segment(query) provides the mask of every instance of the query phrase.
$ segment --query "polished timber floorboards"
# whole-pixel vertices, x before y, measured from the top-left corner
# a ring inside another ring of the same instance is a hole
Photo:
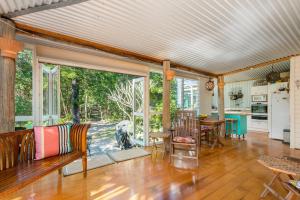
[[[61,199],[74,200],[78,199],[82,200],[89,199],[125,199],[140,200],[163,199],[205,199],[209,200],[218,199],[259,199],[259,196],[263,189],[263,183],[269,181],[272,176],[271,172],[256,161],[260,154],[277,155],[290,155],[300,157],[300,150],[291,150],[285,145],[278,141],[268,139],[267,135],[263,133],[249,133],[244,141],[233,140],[228,139],[224,142],[226,147],[216,149],[202,148],[200,152],[199,168],[193,170],[177,168],[169,166],[168,159],[162,160],[158,158],[155,162],[149,157],[135,159],[89,171],[87,178],[83,178],[82,174],[73,175],[68,177],[62,177],[55,172],[24,188],[10,196],[0,197],[4,199],[13,199],[17,200],[22,199]],[[286,191],[282,189],[277,182],[274,187],[282,194],[285,195]],[[188,162],[175,162],[176,166],[180,167],[184,165],[188,168]],[[269,194],[266,199],[276,199]]]

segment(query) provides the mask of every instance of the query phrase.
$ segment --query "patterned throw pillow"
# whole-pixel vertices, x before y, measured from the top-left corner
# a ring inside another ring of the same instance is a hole
[[[71,125],[58,125],[59,137],[59,153],[60,155],[68,153],[72,151],[71,143],[70,134]]]
[[[69,125],[57,125],[59,126],[54,126],[46,127],[38,126],[34,127],[35,141],[36,151],[35,155],[35,159],[38,160],[49,157],[53,156],[60,155],[71,152],[72,150],[70,139],[70,132],[71,126]]]
[[[59,154],[59,137],[58,126],[54,126],[48,127],[36,126],[38,127],[34,127],[35,143],[36,151],[35,155],[35,159],[38,160],[49,157],[54,156]]]

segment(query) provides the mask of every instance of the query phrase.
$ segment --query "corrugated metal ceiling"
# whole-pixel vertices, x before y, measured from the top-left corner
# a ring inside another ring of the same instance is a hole
[[[65,1],[67,0],[1,0],[0,3],[0,14],[5,14],[9,13],[26,9],[43,5],[48,5],[54,3]]]
[[[18,22],[76,37],[140,53],[160,59],[169,59],[177,63],[216,73],[221,73],[249,66],[294,54],[300,53],[300,0],[294,0],[215,0],[162,0],[158,1],[148,0],[139,1],[135,0],[92,0],[65,7],[38,12],[18,17],[14,19]]]
[[[225,76],[224,79],[225,82],[233,82],[249,80],[264,79],[266,78],[267,74],[268,74],[273,71],[278,72],[286,72],[290,70],[290,62],[288,61],[284,61],[286,62],[282,62],[271,65],[269,65],[265,67],[255,68],[251,70],[241,72]]]

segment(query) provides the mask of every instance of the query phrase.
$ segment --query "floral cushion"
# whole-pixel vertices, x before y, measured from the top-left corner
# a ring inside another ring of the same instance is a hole
[[[184,137],[178,136],[174,137],[173,140],[174,142],[183,143],[187,143],[191,144],[196,143],[196,140],[193,138],[189,136]]]

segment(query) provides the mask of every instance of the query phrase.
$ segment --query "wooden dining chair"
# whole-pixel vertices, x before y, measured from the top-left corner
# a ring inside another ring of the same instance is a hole
[[[187,158],[188,159],[193,159],[197,161],[197,167],[198,165],[199,150],[198,147],[199,141],[198,143],[199,125],[199,121],[198,119],[187,116],[184,117],[176,118],[173,124],[173,128],[171,130],[170,154],[170,163],[174,157],[181,159]],[[180,154],[176,151],[185,152],[185,155]]]
[[[192,110],[177,110],[176,112],[175,119],[183,119],[188,117],[191,118],[196,118],[196,111]]]

